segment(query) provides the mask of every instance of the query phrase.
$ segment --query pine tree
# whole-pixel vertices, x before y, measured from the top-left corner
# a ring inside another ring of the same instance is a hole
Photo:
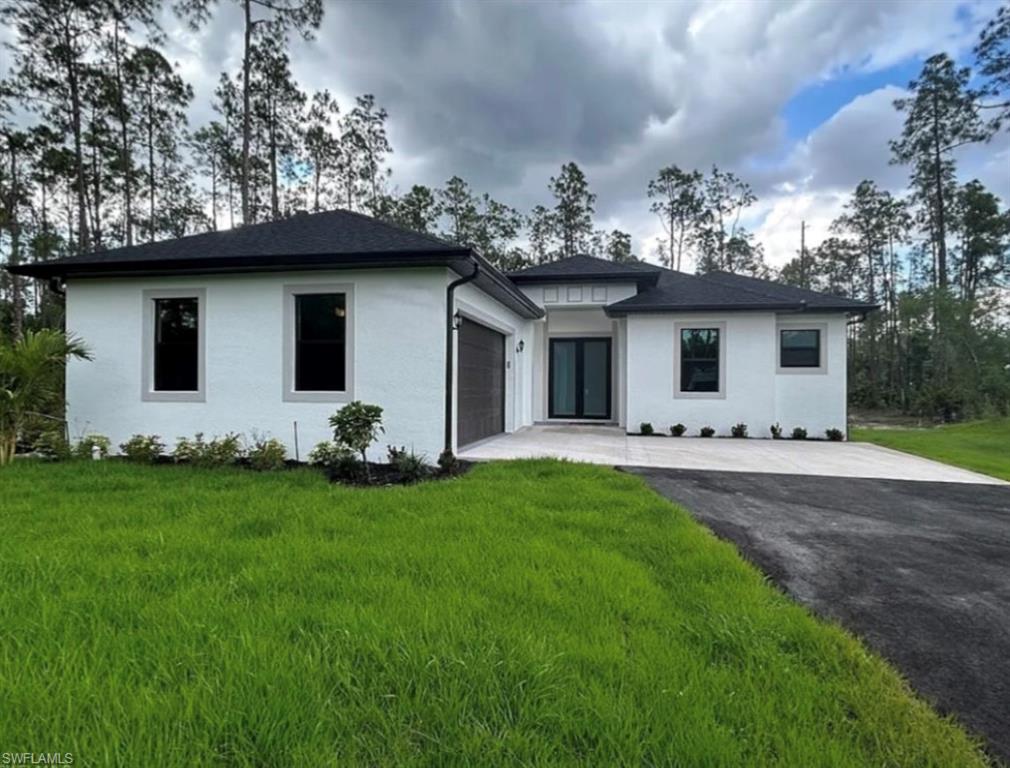
[[[562,257],[569,257],[575,255],[586,248],[593,233],[593,218],[596,196],[589,191],[588,183],[581,169],[573,161],[563,165],[559,175],[550,179],[549,188],[556,200],[553,218]]]

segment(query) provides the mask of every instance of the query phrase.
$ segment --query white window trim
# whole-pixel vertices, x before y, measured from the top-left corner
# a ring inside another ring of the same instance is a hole
[[[675,399],[726,399],[726,358],[727,338],[725,321],[707,321],[703,319],[688,321],[674,323],[674,371],[673,394]],[[692,329],[717,329],[719,333],[719,377],[718,390],[714,392],[691,392],[681,390],[681,339],[682,331]]]
[[[828,371],[827,355],[828,335],[828,324],[821,322],[781,321],[776,324],[776,342],[775,346],[776,352],[776,373],[782,375],[826,375]],[[816,330],[819,334],[819,365],[808,367],[785,367],[781,366],[782,342],[782,334],[783,330]]]
[[[141,400],[148,402],[206,402],[206,288],[178,288],[176,289],[148,289],[142,291],[143,308],[142,313],[143,330],[142,334],[142,383]],[[159,391],[154,389],[155,299],[195,298],[197,302],[198,334],[198,389],[194,391]]]
[[[354,326],[355,320],[354,285],[346,283],[334,283],[326,284],[312,283],[310,284],[288,284],[283,286],[283,385],[282,400],[287,402],[347,403],[353,400],[354,378]],[[330,293],[341,293],[345,295],[346,320],[345,331],[345,389],[341,391],[299,391],[294,389],[295,379],[295,296],[309,294],[327,294]]]

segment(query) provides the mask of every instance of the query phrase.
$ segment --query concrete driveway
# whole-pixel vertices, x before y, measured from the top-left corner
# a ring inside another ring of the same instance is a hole
[[[630,465],[647,467],[862,478],[872,478],[1000,485],[1009,485],[1003,481],[940,463],[865,443],[836,443],[824,441],[769,440],[683,437],[679,438],[629,436],[620,428],[588,425],[537,425],[509,434],[501,435],[462,449],[460,457],[472,461],[540,457],[554,457],[613,466]]]
[[[821,615],[841,622],[904,673],[914,688],[944,714],[953,714],[971,730],[987,739],[991,752],[1010,764],[1010,486],[776,475],[764,473],[699,472],[630,467],[660,493],[683,506],[722,537],[728,539],[788,593]]]

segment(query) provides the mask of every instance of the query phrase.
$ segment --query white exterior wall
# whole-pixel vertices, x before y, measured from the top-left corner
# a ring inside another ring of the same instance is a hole
[[[657,431],[667,433],[671,424],[684,423],[690,435],[697,435],[701,426],[712,426],[718,435],[729,435],[731,426],[739,422],[747,423],[752,437],[770,437],[769,425],[778,422],[787,434],[797,425],[807,429],[810,437],[823,437],[825,428],[846,429],[846,375],[845,316],[776,315],[772,313],[742,312],[734,313],[699,313],[635,315],[627,316],[627,427],[635,433],[642,422],[650,422]],[[675,351],[677,323],[724,324],[725,363],[722,372],[725,397],[675,397]],[[821,342],[825,345],[826,373],[797,372],[779,373],[777,341],[780,324],[796,327],[812,324],[827,324]]]
[[[71,280],[67,287],[67,326],[93,350],[94,361],[70,361],[67,372],[68,421],[72,439],[88,432],[108,435],[116,446],[134,433],[159,434],[170,448],[178,437],[203,432],[208,438],[230,432],[267,435],[281,439],[294,457],[293,421],[298,422],[300,456],[303,460],[315,444],[332,436],[326,419],[343,404],[339,402],[286,402],[282,400],[283,297],[285,285],[330,283],[353,284],[353,398],[383,406],[385,432],[372,454],[377,458],[384,455],[386,444],[406,445],[434,460],[442,448],[444,409],[445,289],[450,273],[440,269],[311,272],[139,279]],[[200,311],[205,328],[206,402],[151,402],[142,400],[142,365],[143,293],[144,289],[205,288],[207,301]]]

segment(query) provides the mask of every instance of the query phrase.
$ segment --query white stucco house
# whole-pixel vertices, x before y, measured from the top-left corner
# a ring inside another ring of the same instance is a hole
[[[767,436],[769,425],[803,426],[813,435],[846,425],[846,323],[875,307],[850,300],[727,273],[687,275],[643,263],[621,264],[582,255],[504,275],[477,253],[355,213],[339,210],[17,267],[21,274],[54,281],[66,294],[66,325],[92,349],[93,361],[70,361],[66,381],[70,435],[102,433],[117,444],[137,433],[160,435],[170,446],[179,435],[238,433],[276,436],[303,459],[314,444],[330,437],[327,416],[352,399],[383,406],[386,443],[409,446],[430,456],[544,421],[610,423],[636,433],[643,421],[662,431],[682,422],[692,435],[708,424],[724,435],[739,421],[748,424],[752,435]]]

